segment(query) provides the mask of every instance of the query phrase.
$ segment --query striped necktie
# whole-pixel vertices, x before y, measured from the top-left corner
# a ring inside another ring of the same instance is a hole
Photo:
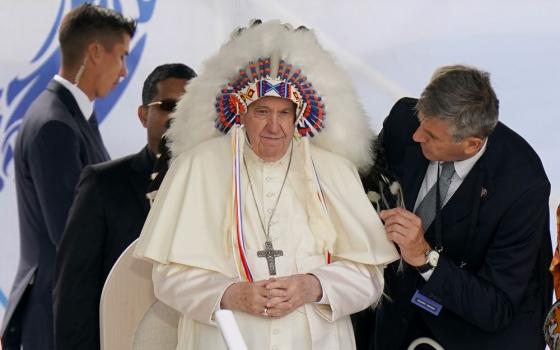
[[[425,233],[435,217],[436,213],[436,190],[437,180],[422,200],[414,213],[422,219],[422,226]],[[453,162],[444,162],[441,167],[441,172],[439,178],[440,202],[442,205],[447,195],[451,181],[455,171]]]

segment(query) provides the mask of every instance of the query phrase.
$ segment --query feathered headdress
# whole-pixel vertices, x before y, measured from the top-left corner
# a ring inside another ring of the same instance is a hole
[[[204,63],[202,73],[190,82],[187,93],[180,100],[167,135],[170,140],[170,149],[174,158],[204,141],[228,132],[232,126],[240,122],[240,115],[246,112],[248,105],[263,96],[276,96],[290,99],[297,105],[297,130],[301,136],[312,137],[311,142],[316,146],[340,155],[354,163],[359,170],[369,169],[373,162],[371,145],[374,135],[368,124],[367,118],[353,85],[341,68],[336,65],[333,58],[320,46],[314,33],[303,27],[294,30],[291,26],[275,21],[262,23],[258,20],[248,27],[235,30],[230,41],[223,45],[219,52]]]

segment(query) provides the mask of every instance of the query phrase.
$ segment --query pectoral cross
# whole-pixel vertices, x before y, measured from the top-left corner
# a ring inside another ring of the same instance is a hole
[[[275,257],[276,258],[284,255],[282,250],[275,250],[274,251],[273,246],[271,241],[266,241],[265,244],[265,249],[260,251],[257,251],[257,256],[260,257],[266,258],[268,266],[269,274],[272,275],[276,275]]]

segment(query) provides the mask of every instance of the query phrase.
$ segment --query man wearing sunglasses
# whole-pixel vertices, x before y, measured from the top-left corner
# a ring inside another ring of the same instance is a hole
[[[72,349],[100,349],[99,328],[99,302],[105,280],[112,266],[126,247],[138,237],[149,209],[149,204],[146,195],[158,150],[158,146],[166,127],[169,115],[174,109],[176,102],[185,91],[185,85],[197,75],[192,69],[182,64],[166,64],[157,67],[145,80],[142,93],[142,105],[138,107],[138,116],[143,126],[147,129],[148,143],[139,153],[93,166],[86,167],[82,173],[75,200],[72,206],[63,239],[57,255],[53,298],[55,319],[55,342],[57,350]]]

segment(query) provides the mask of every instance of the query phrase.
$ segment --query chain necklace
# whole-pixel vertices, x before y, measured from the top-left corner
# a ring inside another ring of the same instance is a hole
[[[264,250],[258,251],[256,256],[266,258],[270,275],[276,275],[275,258],[283,255],[283,250],[274,250],[270,236],[270,229],[271,221],[274,215],[278,205],[280,197],[283,191],[291,165],[293,150],[293,141],[292,141],[288,165],[284,177],[281,187],[266,227],[265,229],[263,218],[261,215],[254,191],[252,181],[248,169],[245,157],[243,157],[243,160],[252,196],[257,212],[261,227],[265,236],[265,246]]]

